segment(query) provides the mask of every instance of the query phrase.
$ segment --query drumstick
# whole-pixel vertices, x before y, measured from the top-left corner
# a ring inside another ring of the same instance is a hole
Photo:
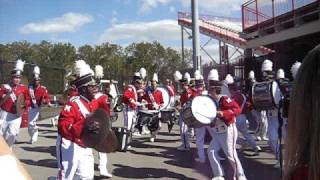
[[[211,119],[211,118],[204,115],[198,112],[194,112],[206,118]]]

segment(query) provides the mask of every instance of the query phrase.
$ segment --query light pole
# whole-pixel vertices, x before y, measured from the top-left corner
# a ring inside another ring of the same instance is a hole
[[[199,21],[198,4],[198,0],[191,0],[192,21],[192,32],[193,50],[193,67],[194,71],[199,70],[202,74],[201,63],[200,48],[199,31],[199,26],[198,19]]]

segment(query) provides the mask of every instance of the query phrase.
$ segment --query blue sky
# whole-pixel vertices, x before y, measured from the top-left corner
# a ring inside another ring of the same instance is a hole
[[[119,44],[125,46],[133,42],[157,40],[166,46],[170,46],[176,48],[180,47],[180,28],[177,23],[177,11],[190,11],[190,0],[0,0],[0,43],[9,43],[14,41],[25,40],[35,43],[45,40],[53,42],[69,42],[77,46],[88,44],[93,45],[108,42]],[[240,5],[244,2],[240,0],[199,0],[199,13],[206,14],[234,17],[240,18]],[[217,49],[215,41],[211,48]],[[190,42],[187,42],[185,46],[190,47]],[[202,37],[201,41],[206,41],[206,37]]]

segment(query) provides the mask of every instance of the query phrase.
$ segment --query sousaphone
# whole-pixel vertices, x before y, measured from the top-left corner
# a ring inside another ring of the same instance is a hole
[[[104,109],[99,108],[88,116],[86,119],[85,125],[83,129],[81,137],[85,145],[90,148],[93,148],[99,152],[103,152],[107,153],[114,152],[117,150],[118,146],[118,141],[116,136],[114,132],[112,131],[111,126],[111,121],[109,116]]]

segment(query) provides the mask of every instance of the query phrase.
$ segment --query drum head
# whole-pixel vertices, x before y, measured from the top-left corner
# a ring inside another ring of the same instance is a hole
[[[194,116],[197,120],[203,124],[209,124],[215,119],[216,115],[217,108],[215,104],[213,99],[209,96],[203,95],[199,95],[201,96],[196,96],[192,101],[192,107],[191,105],[192,112]]]
[[[282,94],[278,84],[276,81],[273,81],[272,84],[272,94],[275,105],[278,106],[282,96]]]
[[[160,110],[168,108],[170,104],[170,101],[171,97],[167,88],[168,87],[163,86],[160,86],[156,88],[162,92],[163,102],[164,102],[162,108],[161,106]]]

